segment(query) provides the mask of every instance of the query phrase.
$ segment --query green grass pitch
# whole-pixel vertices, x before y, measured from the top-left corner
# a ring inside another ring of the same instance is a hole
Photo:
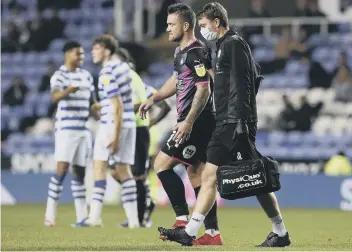
[[[174,221],[174,216],[171,208],[158,207],[153,216],[154,225],[152,228],[131,230],[127,229],[117,228],[116,224],[124,220],[124,212],[121,206],[117,207],[109,206],[104,207],[103,214],[104,228],[87,228],[77,229],[71,228],[70,224],[74,222],[74,205],[61,205],[58,209],[57,227],[51,228],[44,228],[43,223],[44,205],[16,205],[14,206],[2,206],[1,239],[1,250],[8,250],[76,250],[105,250],[116,251],[127,250],[132,251],[153,250],[172,251],[192,250],[196,251],[205,250],[211,251],[224,250],[232,251],[236,250],[263,251],[263,249],[255,249],[254,245],[262,242],[271,229],[271,224],[261,209],[227,208],[219,208],[220,227],[225,243],[223,247],[182,247],[178,244],[158,240],[157,226],[170,227]],[[297,250],[301,251],[306,250],[318,251],[327,250],[352,250],[352,212],[325,210],[291,209],[282,209],[284,221],[291,234],[292,244],[290,248],[271,250]]]

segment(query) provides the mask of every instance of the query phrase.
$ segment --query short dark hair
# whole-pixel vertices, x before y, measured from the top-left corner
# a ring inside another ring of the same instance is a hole
[[[179,15],[180,19],[184,22],[190,23],[189,24],[190,28],[193,29],[195,26],[196,21],[196,17],[195,13],[189,5],[178,3],[176,3],[169,6],[167,12],[168,10],[168,14],[175,14]]]
[[[62,49],[63,53],[65,53],[70,50],[74,48],[78,48],[82,46],[81,45],[79,42],[75,41],[70,41],[66,42]]]
[[[197,17],[198,19],[204,17],[212,21],[216,19],[217,17],[220,21],[220,26],[227,27],[229,26],[228,18],[226,9],[219,3],[217,2],[213,2],[205,5],[202,10],[197,13]]]
[[[115,37],[109,34],[105,34],[98,37],[93,41],[93,45],[100,44],[105,48],[109,50],[110,50],[112,56],[117,50],[118,48],[118,43]]]

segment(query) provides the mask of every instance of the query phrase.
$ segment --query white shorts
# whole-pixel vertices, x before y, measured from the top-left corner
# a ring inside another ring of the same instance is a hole
[[[91,137],[91,133],[88,131],[82,132],[63,130],[55,132],[55,152],[54,156],[56,162],[66,162],[72,164],[70,165],[75,165],[85,167],[87,164],[89,155],[91,151],[92,144]]]
[[[112,140],[114,132],[114,126],[110,125],[100,124],[96,135],[94,147],[94,152],[93,156],[94,160],[107,161],[110,159],[117,163],[121,163],[133,165],[134,161],[135,153],[136,129],[135,127],[131,128],[121,128],[120,132],[119,141],[119,147],[116,153],[111,153],[111,150],[107,147]]]

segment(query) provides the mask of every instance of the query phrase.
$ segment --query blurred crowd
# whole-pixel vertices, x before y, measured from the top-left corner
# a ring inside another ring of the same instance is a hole
[[[11,21],[2,23],[1,46],[2,52],[11,52],[22,51],[26,52],[31,51],[43,51],[48,49],[50,42],[57,38],[64,38],[64,33],[65,23],[58,15],[58,10],[63,8],[65,9],[78,8],[81,0],[67,0],[55,1],[37,0],[37,11],[38,13],[36,18],[32,20],[24,20],[20,13],[27,11],[26,6],[22,5],[17,0],[1,1],[1,10],[8,9],[11,13]],[[43,17],[43,11],[47,9],[51,10],[48,16]]]
[[[279,33],[279,37],[275,43],[274,48],[275,55],[272,60],[259,62],[264,75],[280,72],[284,69],[288,61],[294,59],[309,66],[309,88],[333,88],[335,92],[335,100],[339,102],[352,102],[352,79],[351,68],[348,64],[346,53],[342,51],[339,57],[338,64],[333,71],[327,71],[320,63],[313,60],[311,55],[314,48],[310,47],[307,42],[311,35],[319,31],[319,27],[306,25],[300,28],[298,37],[293,36],[291,27],[282,27]],[[27,9],[16,0],[2,1],[1,5],[11,11],[11,21],[2,24],[2,52],[29,51],[46,51],[51,41],[58,38],[65,38],[64,31],[66,23],[58,15],[59,9],[79,8],[81,0],[63,0],[57,1],[37,0],[37,17],[33,20],[25,20],[21,18],[21,14]],[[309,131],[315,118],[324,105],[323,103],[312,105],[307,101],[306,97],[302,97],[300,106],[296,107],[292,105],[288,96],[282,96],[284,108],[274,121],[272,128],[287,131]],[[10,86],[3,94],[2,104],[12,106],[23,105],[29,90],[25,80],[20,76],[14,76]],[[319,8],[317,0],[297,0],[294,15],[298,17],[325,17]],[[177,1],[174,0],[156,1],[158,17],[157,36],[165,32],[166,13],[167,6]],[[265,5],[265,0],[252,0],[248,16],[254,18],[269,17],[271,16]],[[41,79],[37,93],[48,93],[50,86],[50,77],[59,66],[49,60],[46,74]],[[19,130],[24,133],[34,127],[37,121],[38,116],[24,117],[20,123]],[[246,37],[263,33],[262,27],[251,27],[240,31]],[[103,8],[110,8],[114,5],[112,0],[105,0],[100,2]],[[56,105],[52,104],[48,109],[46,118],[51,118],[54,114]],[[11,132],[5,128],[2,132],[3,141]],[[50,9],[49,15],[43,16],[43,11]],[[329,30],[334,31],[335,27],[331,26]]]

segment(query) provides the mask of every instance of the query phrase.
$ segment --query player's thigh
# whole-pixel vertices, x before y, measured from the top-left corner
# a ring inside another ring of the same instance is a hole
[[[170,154],[166,153],[162,150],[156,155],[154,162],[154,166],[153,166],[156,173],[166,170],[173,169],[176,165],[180,164],[180,162],[172,157]]]
[[[209,115],[204,115],[195,121],[190,137],[186,142],[174,149],[174,157],[181,161],[183,163],[189,166],[197,167],[200,162],[206,163],[206,151],[208,143],[212,135],[215,126],[215,122],[214,118],[211,114]]]
[[[120,163],[123,164],[134,165],[135,154],[136,142],[136,128],[134,127],[132,128],[121,128],[119,138],[119,146],[118,150],[114,153],[111,153],[110,158],[112,163],[116,165]]]
[[[96,161],[103,161],[107,162],[109,158],[110,152],[109,148],[107,147],[109,143],[110,139],[110,135],[108,133],[110,129],[108,127],[101,125],[100,125],[95,138],[93,153],[93,159]]]
[[[199,187],[201,184],[201,175],[204,169],[205,163],[201,162],[198,165],[194,166],[188,166],[187,169],[187,174],[190,181],[193,187]]]
[[[133,175],[137,177],[142,176],[146,174],[146,166],[148,158],[148,153],[150,140],[149,135],[149,131],[147,127],[138,127],[137,130],[136,138],[135,153],[135,159],[134,164],[132,167],[132,171]]]
[[[201,186],[212,187],[216,185],[216,181],[217,177],[216,174],[218,167],[219,166],[210,163],[206,163],[204,167],[204,169],[201,175]]]
[[[79,143],[76,138],[74,138],[72,134],[68,131],[59,131],[55,133],[55,154],[54,152],[55,161],[57,162],[72,163],[74,155],[79,145]]]
[[[81,137],[79,140],[79,144],[74,155],[72,163],[73,165],[81,167],[86,167],[87,165],[88,160],[90,151],[91,149],[90,143],[90,139],[86,137]]]
[[[159,172],[162,170],[166,170],[170,169],[179,164],[182,163],[186,166],[191,166],[197,164],[198,162],[197,158],[193,156],[196,154],[196,148],[189,140],[181,145],[177,145],[173,138],[175,134],[174,132],[170,132],[166,142],[161,148],[161,150],[156,157],[154,161],[154,171]],[[189,139],[193,139],[191,135],[194,135],[193,130]]]

